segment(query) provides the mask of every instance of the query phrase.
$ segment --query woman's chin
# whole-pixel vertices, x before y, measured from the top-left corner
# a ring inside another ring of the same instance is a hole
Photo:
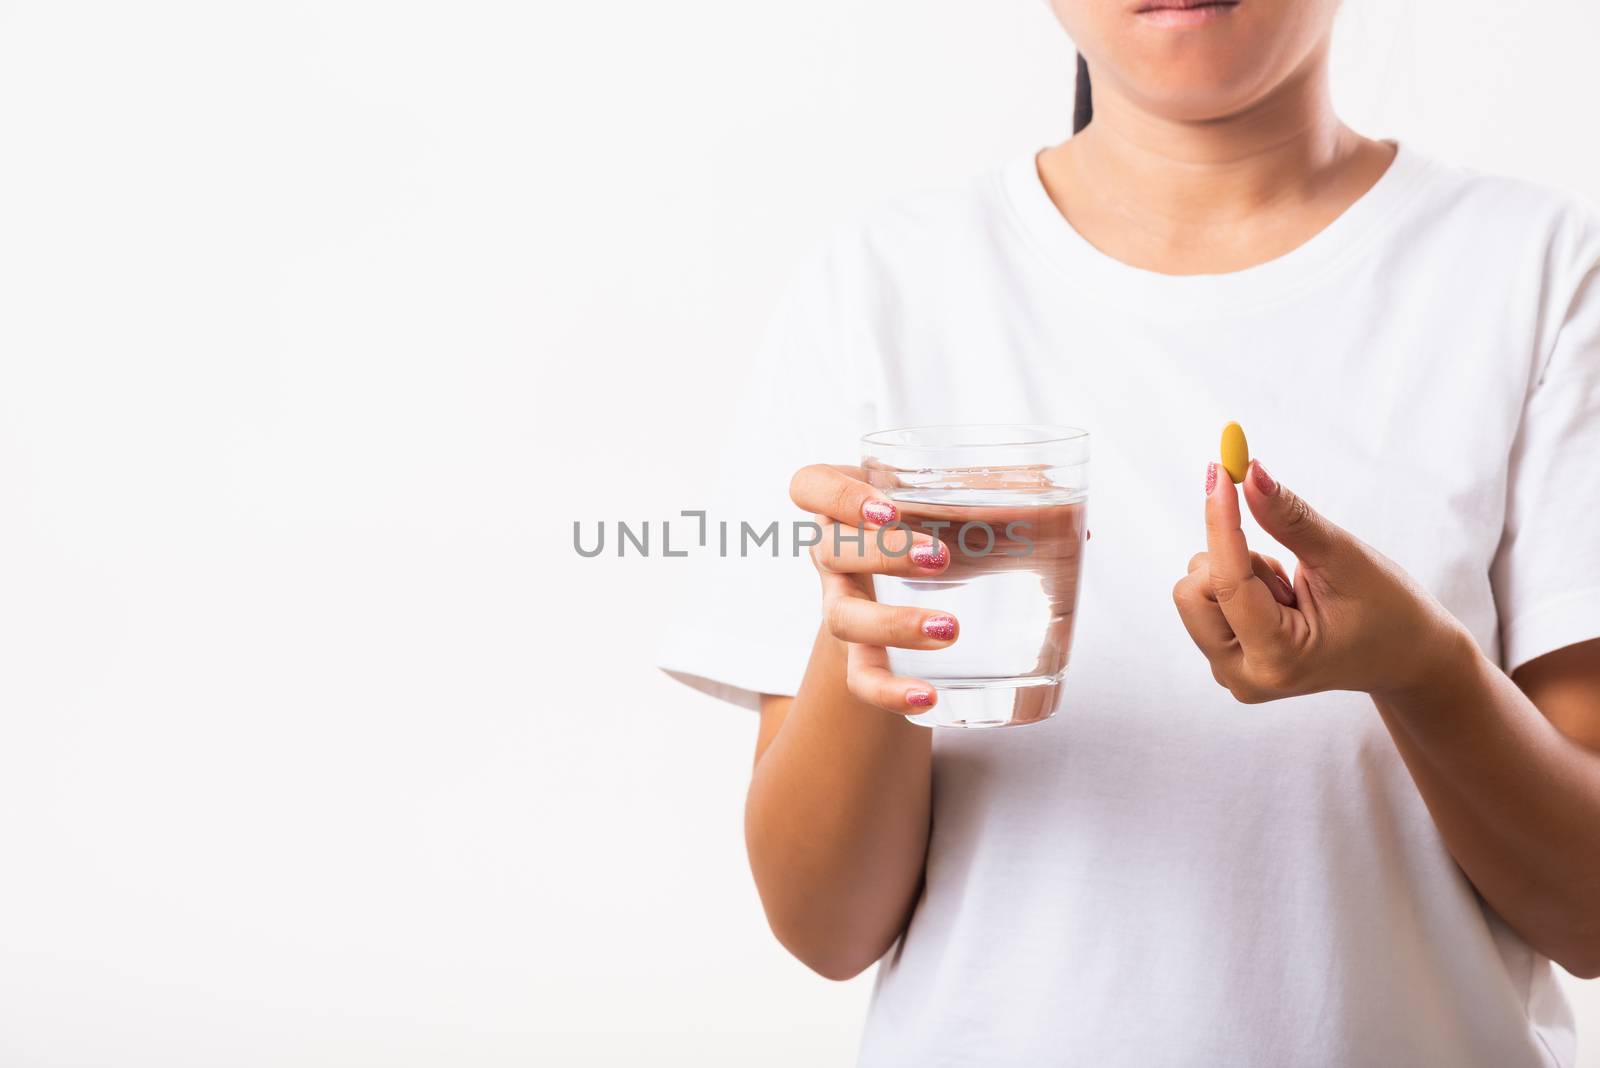
[[[1251,91],[1251,81],[1230,71],[1226,77],[1209,72],[1186,77],[1174,77],[1169,73],[1156,84],[1136,86],[1131,94],[1142,110],[1171,121],[1182,122],[1204,122],[1224,119],[1248,109],[1254,101]]]

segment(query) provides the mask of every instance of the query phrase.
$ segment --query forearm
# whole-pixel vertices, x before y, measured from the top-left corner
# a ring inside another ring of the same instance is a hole
[[[1443,664],[1429,686],[1373,698],[1452,855],[1485,900],[1535,947],[1580,976],[1600,973],[1600,755],[1575,743],[1555,727],[1514,683],[1463,636],[1450,663]]]
[[[779,729],[758,759],[746,804],[746,838],[752,870],[773,932],[802,962],[830,978],[846,978],[866,968],[886,951],[904,927],[919,891],[930,826],[931,732],[856,699],[845,687],[845,646],[824,632],[817,639],[806,677]]]

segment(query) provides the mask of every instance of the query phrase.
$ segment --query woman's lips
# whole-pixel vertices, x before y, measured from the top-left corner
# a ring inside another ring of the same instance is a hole
[[[1240,0],[1150,0],[1136,9],[1135,15],[1150,25],[1173,28],[1194,27],[1204,25],[1229,14],[1238,6]]]

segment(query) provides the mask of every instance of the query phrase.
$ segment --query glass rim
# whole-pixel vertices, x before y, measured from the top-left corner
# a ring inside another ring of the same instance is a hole
[[[975,450],[1006,448],[1023,448],[1049,446],[1084,440],[1091,436],[1088,430],[1062,425],[1030,423],[971,423],[967,424],[936,424],[891,428],[875,431],[861,436],[860,444],[880,448],[922,451],[948,449]],[[986,431],[1005,432],[1008,436],[1002,437],[998,434],[991,440],[957,442],[913,437],[939,431]],[[1029,432],[1038,432],[1032,437],[1024,436]]]

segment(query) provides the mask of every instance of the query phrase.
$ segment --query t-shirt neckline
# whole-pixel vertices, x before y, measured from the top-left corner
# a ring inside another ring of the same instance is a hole
[[[1385,223],[1414,193],[1429,168],[1429,160],[1395,141],[1396,153],[1388,168],[1367,191],[1323,229],[1292,250],[1267,262],[1222,274],[1168,275],[1132,266],[1103,253],[1075,230],[1050,198],[1037,169],[1038,150],[1016,160],[1002,170],[999,179],[1015,223],[1040,253],[1099,300],[1129,306],[1144,314],[1215,315],[1268,304],[1292,296],[1344,262],[1386,230]]]

